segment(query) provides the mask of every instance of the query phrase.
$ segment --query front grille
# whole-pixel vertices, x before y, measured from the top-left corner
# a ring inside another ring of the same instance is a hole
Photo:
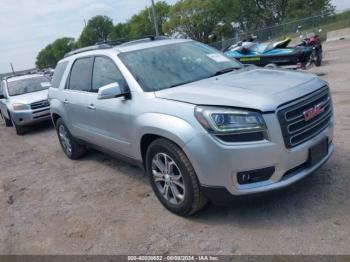
[[[291,148],[305,142],[318,134],[329,126],[332,116],[332,105],[329,88],[326,86],[302,98],[287,104],[278,109],[277,115],[280,123],[285,144],[287,148]],[[322,111],[314,115],[310,119],[306,119],[304,115],[306,111],[316,108],[322,108]]]
[[[31,104],[30,105],[32,110],[38,109],[40,108],[49,107],[50,105],[48,100],[44,100],[36,102],[35,102]]]

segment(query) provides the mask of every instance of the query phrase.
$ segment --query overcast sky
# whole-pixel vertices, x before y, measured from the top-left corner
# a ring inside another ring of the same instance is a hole
[[[44,47],[56,39],[64,36],[77,38],[82,30],[84,25],[84,19],[87,20],[93,16],[102,14],[111,17],[114,23],[124,22],[134,14],[149,5],[151,0],[46,0],[0,0],[0,73],[10,71],[9,61],[13,62],[16,71],[34,67],[36,55]],[[350,8],[350,0],[332,0],[338,9]],[[166,0],[167,3],[173,4],[177,0]]]

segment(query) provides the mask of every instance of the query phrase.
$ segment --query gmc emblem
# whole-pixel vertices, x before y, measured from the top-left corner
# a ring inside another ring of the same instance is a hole
[[[319,103],[321,104],[318,104],[312,108],[307,110],[303,112],[304,118],[305,121],[309,121],[320,114],[325,110],[323,106],[323,103]]]

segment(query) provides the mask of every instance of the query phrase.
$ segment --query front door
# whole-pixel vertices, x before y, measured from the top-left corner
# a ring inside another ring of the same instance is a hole
[[[115,152],[127,155],[130,151],[130,125],[131,121],[130,117],[130,113],[132,105],[132,100],[128,100],[124,98],[114,98],[99,100],[97,99],[98,95],[97,95],[99,88],[109,84],[117,82],[122,89],[128,89],[127,83],[115,63],[110,58],[103,56],[96,56],[94,62],[92,80],[92,87],[91,91],[93,95],[90,98],[89,103],[91,114],[91,118],[89,122],[90,128],[94,134],[95,139],[94,143],[105,148],[107,148]]]

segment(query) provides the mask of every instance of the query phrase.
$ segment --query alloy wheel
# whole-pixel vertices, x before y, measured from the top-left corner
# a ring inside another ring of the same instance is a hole
[[[72,148],[68,134],[67,130],[66,129],[63,125],[60,125],[59,128],[59,137],[62,145],[65,151],[69,154],[73,153],[72,152]]]
[[[184,200],[186,191],[185,190],[184,178],[183,177],[180,170],[174,160],[168,155],[164,153],[157,153],[152,160],[152,173],[154,182],[157,188],[165,200],[169,202],[174,205],[180,205]]]

